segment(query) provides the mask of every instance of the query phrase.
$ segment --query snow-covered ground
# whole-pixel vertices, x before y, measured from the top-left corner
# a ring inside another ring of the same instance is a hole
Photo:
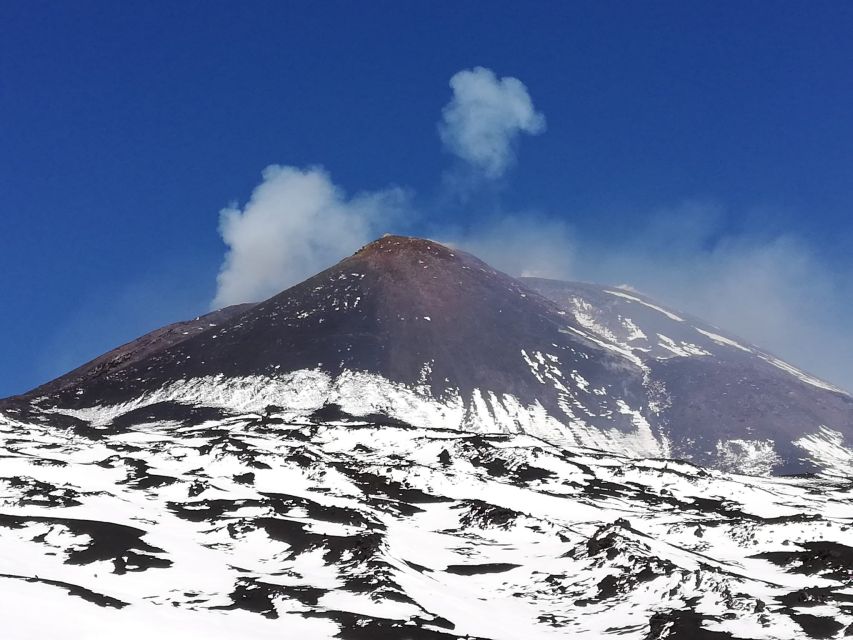
[[[549,638],[699,638],[774,638],[841,637],[853,624],[853,484],[849,477],[775,478],[742,476],[657,458],[631,458],[581,447],[557,447],[527,433],[480,434],[433,427],[367,423],[339,414],[310,418],[247,405],[242,414],[211,419],[192,416],[80,425],[60,428],[53,415],[26,422],[0,416],[0,604],[3,638],[273,638],[487,638],[497,640]],[[826,452],[833,433],[823,433],[801,444],[815,455]],[[726,453],[739,456],[754,443]]]

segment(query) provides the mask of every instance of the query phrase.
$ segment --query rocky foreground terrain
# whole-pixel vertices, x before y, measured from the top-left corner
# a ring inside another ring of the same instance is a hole
[[[0,538],[4,626],[14,638],[103,637],[106,631],[137,637],[270,638],[274,637],[380,639],[487,638],[830,638],[853,632],[853,485],[849,478],[765,478],[733,475],[665,459],[633,459],[583,448],[559,448],[526,434],[482,435],[347,416],[333,406],[305,421],[290,422],[275,410],[227,417],[189,409],[182,420],[160,420],[157,405],[92,433],[3,420],[0,431],[4,444]]]

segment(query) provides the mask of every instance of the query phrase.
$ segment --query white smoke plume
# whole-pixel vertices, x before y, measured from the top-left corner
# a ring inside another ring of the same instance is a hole
[[[493,216],[471,229],[464,232],[452,230],[436,231],[435,236],[441,240],[475,255],[489,264],[511,275],[560,279],[568,279],[575,271],[575,233],[567,222],[557,218],[535,214]]]
[[[439,128],[440,137],[446,149],[491,179],[501,177],[515,161],[515,146],[520,133],[535,135],[543,132],[546,126],[544,115],[536,111],[526,87],[521,81],[513,77],[498,78],[492,70],[482,67],[457,72],[450,80],[453,95],[451,101],[444,107]]]
[[[217,279],[217,291],[211,307],[216,308],[238,303],[265,299],[329,266],[377,236],[405,208],[406,196],[405,191],[395,188],[348,197],[321,168],[300,169],[295,167],[272,165],[263,170],[263,179],[242,209],[234,205],[220,211],[220,233],[228,248]]]
[[[725,233],[713,214],[704,214],[695,206],[647,217],[651,220],[633,241],[616,243],[577,243],[585,249],[577,255],[575,277],[605,283],[625,282],[673,307],[694,315],[776,354],[795,365],[853,392],[853,337],[849,329],[850,301],[853,297],[851,273],[845,273],[825,262],[817,248],[802,238],[787,234]]]

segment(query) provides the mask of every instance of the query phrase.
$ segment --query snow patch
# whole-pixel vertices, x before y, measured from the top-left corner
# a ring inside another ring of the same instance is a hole
[[[848,395],[845,391],[826,382],[812,376],[781,360],[767,354],[759,353],[759,357],[776,367],[792,375],[802,381],[813,386],[826,390]]]
[[[696,331],[702,334],[719,344],[733,347],[745,352],[752,353],[752,350],[742,345],[735,341],[720,335],[695,327],[694,327]]]
[[[853,449],[845,445],[844,435],[835,430],[822,426],[816,433],[807,435],[794,441],[795,445],[803,449],[807,454],[809,460],[830,473],[849,477],[853,476]]]
[[[663,314],[673,320],[680,322],[684,322],[684,319],[663,308],[626,293],[609,290],[604,290],[606,293],[638,303],[655,310]]]
[[[781,459],[775,450],[773,441],[766,440],[731,439],[717,441],[716,448],[717,467],[733,473],[740,473],[749,475],[762,476],[769,475],[776,466],[780,463]]]
[[[669,337],[661,334],[657,334],[659,341],[659,346],[663,347],[679,357],[704,356],[712,355],[697,345],[691,343],[683,342],[677,343]]]

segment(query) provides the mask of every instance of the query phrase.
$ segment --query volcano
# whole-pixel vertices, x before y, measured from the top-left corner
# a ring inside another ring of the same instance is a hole
[[[23,396],[7,400],[3,406],[20,416],[48,410],[57,420],[64,416],[79,428],[108,429],[124,414],[154,406],[158,417],[168,419],[205,408],[222,412],[279,408],[292,416],[339,411],[346,416],[380,416],[413,425],[486,433],[526,433],[560,446],[584,446],[634,456],[678,458],[717,468],[748,473],[807,473],[849,459],[853,425],[853,399],[847,393],[699,320],[670,309],[635,292],[596,285],[537,279],[513,279],[466,253],[429,240],[387,235],[315,276],[259,304],[231,307],[153,332]]]

